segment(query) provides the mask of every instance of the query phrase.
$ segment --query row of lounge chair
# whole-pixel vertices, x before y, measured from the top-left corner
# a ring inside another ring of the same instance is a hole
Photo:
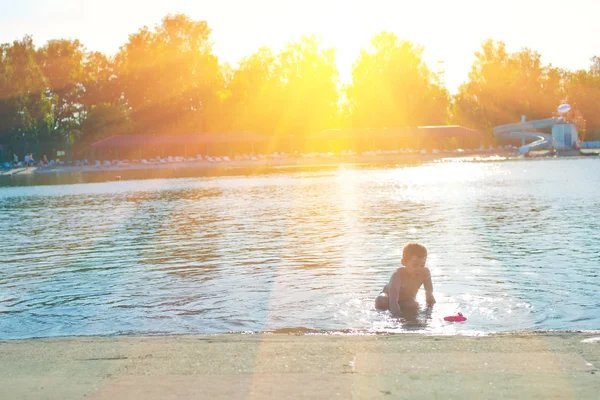
[[[261,154],[249,154],[237,155],[232,157],[226,156],[203,156],[199,154],[195,157],[170,156],[165,158],[158,157],[154,158],[137,160],[138,159],[130,160],[95,161],[94,167],[126,166],[131,164],[154,165],[178,163],[192,163],[196,162],[225,163],[235,161],[246,161],[279,160],[291,158],[304,159],[330,158],[340,157],[344,158],[361,156],[365,157],[387,155],[410,154],[441,154],[446,153],[459,154],[464,154],[488,152],[505,149],[510,150],[516,150],[515,146],[507,146],[495,148],[491,147],[488,149],[483,148],[467,150],[460,149],[449,151],[444,151],[433,149],[428,151],[424,149],[420,150],[407,149],[399,150],[385,150],[367,151],[359,153],[349,150],[342,150],[339,154],[331,153],[314,152],[308,153],[297,153],[294,155],[289,155],[283,152],[280,153],[276,152],[270,155],[265,156]]]
[[[467,150],[457,149],[448,151],[435,149],[427,150],[423,149],[419,150],[411,149],[366,151],[359,153],[349,150],[342,150],[339,154],[331,153],[314,152],[308,153],[297,153],[291,156],[283,152],[275,152],[269,155],[251,154],[236,155],[232,157],[226,156],[205,156],[198,154],[194,157],[170,156],[164,158],[158,157],[146,159],[100,160],[96,160],[91,162],[86,159],[73,161],[66,161],[50,160],[47,166],[41,167],[70,166],[90,166],[98,168],[109,167],[119,167],[131,165],[152,165],[205,162],[214,163],[225,163],[235,161],[249,161],[280,160],[290,158],[307,159],[328,158],[330,159],[336,157],[349,158],[361,156],[366,157],[388,155],[423,154],[467,154],[474,153],[491,152],[499,150],[514,150],[518,148],[510,146],[505,146],[473,149]],[[12,163],[4,162],[1,166],[5,168],[13,168]],[[21,161],[21,167],[26,166]]]
[[[206,162],[215,163],[237,161],[257,161],[269,158],[280,159],[288,158],[285,153],[275,153],[269,156],[264,156],[260,154],[256,155],[251,154],[237,155],[232,158],[228,156],[203,156],[199,154],[195,157],[191,157],[171,156],[163,158],[159,157],[139,160],[138,159],[128,160],[113,160],[95,161],[93,166],[98,167],[125,166],[133,164],[150,165],[185,163]]]
[[[77,160],[78,161],[67,161],[49,160],[47,165],[43,164],[40,164],[40,161],[36,161],[32,164],[35,166],[39,166],[40,168],[44,168],[58,166],[81,166],[90,165],[89,161],[86,159],[81,161]],[[19,161],[16,166],[10,162],[5,162],[0,165],[0,167],[5,168],[25,168],[26,166],[25,161]]]

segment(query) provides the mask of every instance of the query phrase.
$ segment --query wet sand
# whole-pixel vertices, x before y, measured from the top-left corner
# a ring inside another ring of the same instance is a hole
[[[600,340],[598,333],[522,333],[479,337],[414,335],[410,334],[363,336],[309,335],[303,336],[280,334],[148,337],[84,338],[63,338],[0,342],[0,399],[241,399],[282,398],[317,399],[379,398],[534,399],[596,399],[600,390]]]

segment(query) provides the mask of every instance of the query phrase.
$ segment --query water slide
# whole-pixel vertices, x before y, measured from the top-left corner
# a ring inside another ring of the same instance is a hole
[[[532,150],[549,149],[552,145],[552,134],[548,133],[542,133],[535,131],[539,129],[551,129],[553,125],[561,124],[565,122],[563,118],[558,118],[551,118],[514,123],[498,126],[493,129],[493,134],[499,138],[510,139],[517,139],[521,140],[523,144],[519,150],[523,155]]]

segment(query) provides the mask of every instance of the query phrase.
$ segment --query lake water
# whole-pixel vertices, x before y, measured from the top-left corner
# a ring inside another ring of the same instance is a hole
[[[165,179],[0,188],[0,339],[83,335],[202,334],[249,331],[348,332],[406,332],[479,334],[502,331],[562,330],[599,330],[600,322],[600,159],[568,159],[480,163],[460,163],[362,168],[344,166],[323,171],[270,173],[264,175],[212,178]],[[396,319],[375,310],[372,302],[399,263],[404,243],[415,240],[427,245],[437,303],[432,310],[421,310],[415,318]],[[443,316],[462,311],[469,321],[459,324],[443,322]]]

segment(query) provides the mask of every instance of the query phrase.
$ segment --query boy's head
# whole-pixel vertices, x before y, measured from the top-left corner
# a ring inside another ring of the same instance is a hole
[[[403,249],[403,253],[401,262],[407,269],[412,270],[424,267],[427,259],[427,249],[423,245],[416,243],[408,243]]]

